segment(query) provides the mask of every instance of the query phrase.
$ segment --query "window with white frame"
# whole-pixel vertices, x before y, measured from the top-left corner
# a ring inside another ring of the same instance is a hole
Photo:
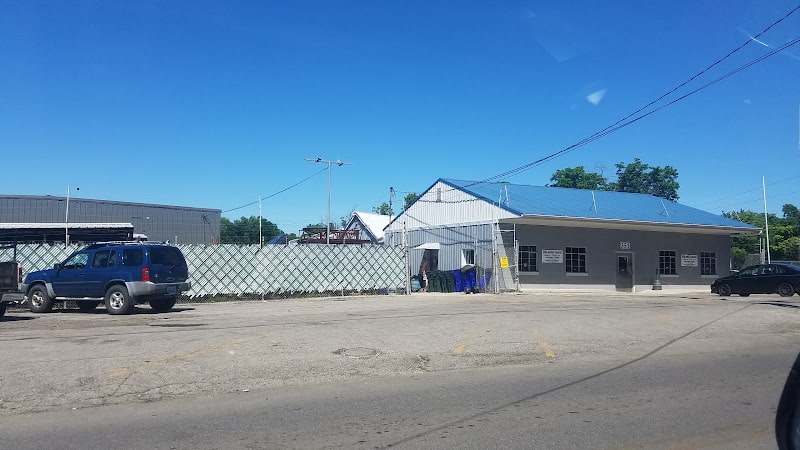
[[[659,251],[659,274],[666,275],[677,275],[676,266],[677,256],[675,251],[661,250],[663,251]]]
[[[522,272],[537,272],[537,250],[536,246],[527,246],[519,245],[518,257],[519,271]]]
[[[566,247],[565,256],[566,273],[586,273],[586,249],[582,247]]]
[[[474,265],[475,263],[475,258],[474,249],[463,249],[462,252],[462,261],[463,265],[471,264]]]
[[[700,265],[701,275],[716,275],[716,254],[712,252],[700,252]]]

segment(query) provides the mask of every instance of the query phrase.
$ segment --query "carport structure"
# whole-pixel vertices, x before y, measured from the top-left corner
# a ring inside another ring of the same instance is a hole
[[[13,243],[51,243],[119,241],[132,240],[134,226],[130,223],[7,223],[0,223],[0,242]]]

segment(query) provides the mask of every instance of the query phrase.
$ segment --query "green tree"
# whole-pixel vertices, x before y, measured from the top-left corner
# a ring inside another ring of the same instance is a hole
[[[380,206],[372,208],[372,212],[375,213],[383,215],[393,215],[393,211],[390,207],[388,203],[384,202],[380,205]]]
[[[756,212],[743,210],[738,211],[724,212],[721,214],[725,217],[729,218],[745,223],[759,227],[763,229],[765,227],[764,214]],[[771,219],[776,217],[773,213]],[[774,223],[774,221],[770,219],[770,223]]]
[[[586,172],[584,166],[578,166],[573,168],[568,168],[557,170],[551,177],[549,186],[558,187],[583,189],[598,190],[606,190],[608,187],[608,180],[600,174],[592,172]]]
[[[557,170],[550,178],[551,184],[548,186],[625,192],[649,194],[672,200],[677,200],[679,185],[677,181],[678,171],[671,166],[659,167],[646,164],[636,157],[632,163],[626,164],[621,162],[616,165],[617,182],[610,182],[601,174],[593,172],[587,172],[583,166]]]
[[[220,242],[224,244],[258,244],[259,232],[259,218],[255,216],[245,217],[232,221],[226,218],[221,218],[220,229]],[[275,224],[263,218],[261,219],[262,237],[265,242],[277,235],[284,234]]]
[[[758,254],[761,250],[761,236],[745,236],[743,237],[736,237],[731,240],[731,260],[732,268],[739,269],[745,265],[747,255]],[[764,218],[763,214],[759,214],[751,211],[739,210],[740,211],[723,212],[722,216],[762,228],[764,228]]]
[[[792,204],[783,204],[782,211],[785,219],[786,219],[792,224],[796,226],[800,227],[800,209]]]
[[[643,193],[650,194],[670,200],[678,200],[678,195],[679,183],[677,182],[678,172],[675,168],[668,166],[663,167],[651,166],[642,162],[639,158],[635,158],[632,163],[626,164],[621,162],[616,164],[617,172],[617,182],[610,184],[610,189],[621,192]]]
[[[737,269],[741,268],[746,264],[747,260],[747,256],[752,253],[747,251],[740,247],[732,246],[731,249],[731,264],[732,268]]]
[[[413,192],[408,194],[404,197],[404,209],[406,208],[414,202],[420,197],[417,193]]]
[[[723,216],[759,227],[766,232],[766,224],[769,224],[769,244],[770,256],[772,260],[785,260],[796,261],[800,260],[800,213],[795,205],[785,204],[782,209],[784,217],[779,217],[775,214],[768,214],[766,223],[764,213],[743,210],[727,212],[723,212]],[[765,235],[748,237],[734,238],[732,242],[732,255],[734,255],[734,267],[739,268],[735,256],[741,254],[757,254],[761,248],[760,244]]]
[[[781,256],[780,260],[795,261],[800,261],[800,237],[796,236],[792,236],[773,245],[770,245],[771,251],[773,247]]]

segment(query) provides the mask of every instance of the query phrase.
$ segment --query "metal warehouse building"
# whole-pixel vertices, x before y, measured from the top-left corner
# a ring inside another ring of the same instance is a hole
[[[219,242],[220,232],[221,210],[150,204],[49,196],[0,195],[0,223],[23,224],[65,224],[68,228],[68,223],[87,224],[129,223],[133,225],[133,233],[142,234],[152,241],[167,241],[180,244],[211,244]],[[65,235],[59,234],[52,239],[64,241]]]

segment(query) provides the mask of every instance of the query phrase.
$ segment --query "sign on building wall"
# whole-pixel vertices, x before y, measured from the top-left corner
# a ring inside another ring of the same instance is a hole
[[[624,242],[620,242],[620,249],[625,250],[627,250],[631,248],[631,246],[630,242],[626,242],[622,241]]]
[[[682,254],[681,257],[681,266],[686,267],[697,267],[698,265],[698,255],[692,255]]]
[[[563,250],[548,250],[542,249],[542,263],[563,263],[564,258],[563,257]]]

